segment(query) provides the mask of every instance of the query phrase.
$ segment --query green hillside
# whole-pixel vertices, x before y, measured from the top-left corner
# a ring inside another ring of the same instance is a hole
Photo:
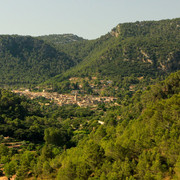
[[[67,80],[72,77],[96,77],[101,80],[113,80],[115,86],[129,90],[128,87],[134,85],[138,87],[142,84],[146,85],[153,83],[153,79],[162,78],[172,72],[174,72],[180,69],[180,19],[178,18],[173,20],[149,21],[120,24],[109,33],[95,40],[78,42],[76,43],[71,43],[64,45],[59,45],[58,49],[68,54],[80,63],[66,72],[50,80],[51,84],[54,82],[54,86],[56,86],[60,89],[62,81]],[[144,79],[141,81],[138,79]]]
[[[51,35],[38,36],[38,39],[41,39],[47,42],[52,43],[57,45],[58,44],[65,44],[79,41],[83,41],[84,39],[80,37],[76,36],[78,35],[68,34],[49,34]]]
[[[56,107],[55,105],[49,106],[40,106],[34,101],[27,100],[4,90],[0,90],[0,116],[1,124],[0,129],[1,133],[0,160],[0,164],[8,178],[16,173],[17,179],[23,179],[27,178],[71,180],[76,179],[98,179],[102,180],[123,179],[139,180],[178,179],[180,178],[180,156],[179,152],[180,146],[180,125],[179,121],[180,113],[180,70],[178,72],[170,75],[166,80],[148,88],[146,91],[139,91],[134,94],[132,98],[125,98],[121,101],[120,106],[116,106],[106,107],[101,105],[95,110],[73,106]]]
[[[69,68],[77,63],[73,60],[66,54],[57,50],[57,49],[41,40],[36,39],[29,36],[20,36],[12,35],[14,36],[5,35],[1,35],[0,38],[0,82],[1,86],[4,85],[16,85],[25,86],[29,84],[37,84],[43,82],[51,77],[52,77],[63,72]]]
[[[180,179],[179,172],[180,172],[179,165],[179,154],[180,144],[179,140],[180,134],[179,117],[180,113],[179,109],[180,105],[180,72],[173,74],[163,82],[152,87],[148,90],[144,92],[139,92],[124,106],[114,109],[108,111],[105,117],[101,119],[105,122],[105,125],[101,125],[94,130],[88,137],[80,142],[76,148],[68,150],[61,155],[59,159],[61,166],[58,172],[58,179],[107,179],[109,180],[114,179]]]
[[[130,23],[125,23],[117,25],[111,32],[94,40],[85,40],[75,35],[70,34],[58,35],[52,35],[42,36],[34,38],[29,36],[0,36],[0,46],[1,50],[0,57],[0,80],[1,86],[5,85],[16,86],[26,86],[30,84],[36,85],[45,82],[51,86],[56,87],[54,90],[61,89],[62,84],[58,82],[69,82],[69,78],[73,77],[84,78],[90,78],[94,77],[99,80],[113,81],[113,86],[122,89],[130,90],[129,87],[136,86],[135,89],[142,88],[149,84],[153,83],[154,79],[161,79],[169,73],[174,72],[180,68],[180,32],[180,19],[178,19],[155,21],[149,21]],[[115,94],[122,93],[123,92],[115,92]],[[68,88],[71,90],[74,88]]]
[[[115,75],[117,74],[128,75],[122,69],[126,69],[128,68],[123,68],[126,63],[128,67],[131,63],[133,67],[139,63],[143,68],[147,68],[144,71],[148,69],[157,70],[157,67],[161,71],[170,71],[179,68],[179,62],[173,62],[179,58],[180,24],[180,19],[172,19],[174,20],[151,21],[138,22],[132,23],[128,23],[120,24],[109,33],[107,35],[103,36],[98,39],[86,42],[78,42],[76,46],[74,43],[59,47],[67,53],[75,56],[75,57],[84,59],[83,63],[77,68],[84,71],[79,74],[86,73],[91,73],[88,71],[98,72],[98,70],[106,73]],[[140,69],[142,71],[138,72],[134,71],[133,73],[141,74],[147,74]],[[116,69],[119,70],[117,73]],[[87,54],[84,52],[88,52]],[[137,69],[139,70],[139,66]]]

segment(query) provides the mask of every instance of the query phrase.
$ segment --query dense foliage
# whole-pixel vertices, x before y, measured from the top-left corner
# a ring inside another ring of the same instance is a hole
[[[106,117],[103,118],[105,125],[99,126],[96,130],[91,132],[87,139],[81,141],[75,149],[68,150],[61,156],[60,161],[62,165],[58,172],[58,179],[73,179],[157,179],[170,178],[179,179],[179,170],[180,129],[179,121],[180,113],[180,98],[179,94],[180,90],[180,72],[172,75],[165,81],[157,85],[150,87],[146,92],[138,92],[122,106],[108,111]]]
[[[76,36],[78,35],[68,34],[61,34],[63,35],[57,34],[53,34],[49,35],[39,36],[38,39],[41,39],[47,42],[54,44],[63,44],[79,41],[83,41],[84,39],[80,37]]]
[[[179,54],[179,49],[180,37],[179,33],[180,29],[180,19],[174,19],[172,20],[154,21],[150,21],[120,24],[109,33],[106,35],[94,40],[87,42],[78,42],[76,46],[74,43],[63,46],[59,46],[60,49],[65,51],[68,54],[74,55],[75,57],[85,59],[79,67],[80,69],[78,73],[82,74],[85,73],[96,72],[100,71],[105,73],[103,75],[114,73],[111,75],[118,75],[129,76],[128,72],[139,75],[145,74],[149,74],[150,71],[146,72],[150,67],[151,71],[156,70],[159,66],[159,70],[177,70],[179,66],[179,62],[173,62],[178,60]],[[131,66],[135,68],[135,70],[124,67],[124,65],[130,68]],[[157,72],[152,72],[151,77],[152,75]],[[178,67],[173,65],[175,63]],[[127,69],[129,71],[126,73]]]
[[[52,104],[51,106],[40,106],[32,102],[28,102],[25,98],[15,95],[4,90],[1,90],[1,134],[5,136],[9,135],[17,139],[28,140],[32,143],[24,142],[24,148],[20,151],[14,150],[3,144],[0,147],[0,162],[3,164],[5,173],[9,177],[16,174],[18,179],[22,179],[33,176],[34,177],[53,179],[106,179],[161,179],[165,178],[174,179],[179,179],[179,163],[180,156],[179,152],[180,146],[180,126],[179,122],[180,112],[180,70],[178,72],[170,75],[166,80],[155,85],[148,87],[146,91],[137,91],[132,98],[126,98],[121,101],[119,106],[106,107],[101,103],[95,111],[74,106],[68,106],[58,107]],[[2,142],[6,140],[1,137]]]
[[[49,78],[54,76],[63,72],[72,66],[73,66],[77,63],[72,60],[69,56],[64,53],[59,51],[52,46],[45,43],[44,41],[33,38],[29,36],[18,36],[14,35],[14,36],[5,35],[0,37],[0,81],[1,85],[18,85],[25,86],[28,84],[35,84],[43,82]]]
[[[15,175],[17,180],[29,178],[40,179],[79,180],[117,180],[121,179],[130,180],[150,180],[171,179],[176,180],[180,179],[180,70],[180,48],[180,19],[174,19],[155,22],[140,22],[120,24],[109,33],[95,40],[82,40],[77,37],[77,42],[69,42],[67,37],[56,35],[41,37],[37,38],[17,36],[0,36],[0,79],[1,85],[18,85],[23,86],[28,85],[32,86],[45,81],[47,82],[33,88],[37,91],[41,91],[43,87],[48,91],[56,91],[60,93],[74,92],[82,95],[91,94],[95,96],[117,96],[117,101],[113,103],[98,103],[97,106],[84,108],[76,105],[68,105],[58,106],[50,99],[43,97],[38,97],[31,100],[0,88],[0,175],[4,173],[9,178]],[[165,80],[159,81],[169,74]]]
[[[1,85],[13,85],[25,86],[28,84],[38,84],[50,79],[46,84],[52,85],[61,88],[61,82],[67,80],[71,77],[97,77],[101,79],[107,78],[109,80],[113,80],[120,88],[124,87],[123,81],[127,81],[126,90],[130,85],[134,84],[140,87],[152,83],[152,79],[160,78],[179,69],[180,48],[180,21],[178,17],[177,19],[157,21],[149,21],[120,24],[109,33],[94,40],[84,40],[77,36],[70,34],[41,36],[36,38],[13,35],[14,36],[0,36],[1,49],[0,58],[0,79]],[[146,83],[145,84],[138,80],[139,77],[143,77]],[[51,79],[49,78],[56,76],[55,78]]]
[[[59,45],[58,49],[68,54],[79,62],[79,64],[64,73],[53,78],[47,84],[58,87],[55,89],[61,89],[62,81],[68,81],[70,77],[96,77],[101,80],[107,79],[108,80],[113,80],[115,86],[119,86],[119,91],[114,94],[122,94],[121,88],[124,88],[128,90],[131,85],[137,86],[137,89],[144,87],[148,84],[152,84],[154,79],[159,78],[161,79],[170,73],[180,69],[180,60],[179,62],[180,54],[180,19],[174,19],[172,20],[154,21],[150,21],[130,23],[120,24],[109,33],[95,40],[78,42],[76,43],[71,43],[64,45]],[[143,80],[139,80],[139,78],[143,78]]]

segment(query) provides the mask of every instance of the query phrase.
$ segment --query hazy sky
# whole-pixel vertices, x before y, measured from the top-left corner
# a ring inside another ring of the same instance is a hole
[[[8,34],[31,35],[35,36],[39,35],[52,34],[57,34],[72,33],[85,38],[89,39],[93,39],[105,34],[118,24],[125,22],[130,22],[146,20],[151,20],[170,19],[180,17],[180,0],[0,0],[0,34]]]

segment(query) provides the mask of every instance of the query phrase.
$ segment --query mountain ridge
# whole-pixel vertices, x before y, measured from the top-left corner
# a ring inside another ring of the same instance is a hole
[[[22,85],[31,84],[35,83],[36,84],[41,82],[53,76],[63,72],[65,70],[76,63],[76,62],[71,59],[68,55],[64,53],[59,51],[51,45],[47,44],[43,40],[39,40],[30,36],[16,36],[18,35],[8,36],[9,35],[3,36],[3,34],[0,38],[0,65],[1,63],[0,70],[0,75],[1,73],[0,80],[1,84],[9,85],[18,84]]]
[[[62,81],[67,80],[72,77],[90,77],[97,76],[101,79],[111,79],[117,84],[121,84],[119,88],[123,87],[122,81],[127,81],[128,85],[130,82],[127,77],[131,77],[137,82],[139,77],[143,77],[151,85],[151,79],[161,78],[161,76],[165,76],[172,72],[176,71],[180,69],[180,31],[180,18],[168,20],[144,22],[126,23],[119,25],[109,33],[95,40],[84,42],[73,43],[57,47],[62,51],[66,52],[75,58],[80,59],[80,63],[65,72],[64,74],[58,75],[51,80],[50,81],[56,84]],[[111,33],[118,30],[121,25],[121,35],[116,36]]]
[[[23,36],[19,36],[15,35],[11,36],[1,36],[1,65],[0,69],[1,75],[0,81],[3,83],[16,84],[31,84],[31,79],[34,84],[42,83],[48,80],[56,85],[57,84],[72,77],[91,77],[96,76],[101,79],[106,78],[120,84],[128,77],[136,78],[133,80],[137,82],[137,78],[142,77],[150,79],[155,79],[177,70],[180,68],[180,48],[180,18],[170,20],[152,21],[146,21],[140,22],[119,24],[108,33],[94,40],[85,40],[73,34],[55,35],[50,35],[37,37]],[[77,40],[68,40],[69,37],[77,38]],[[33,72],[35,75],[35,81],[32,76]],[[36,60],[36,65],[32,63]],[[53,62],[54,66],[50,66]],[[40,76],[36,75],[40,72]],[[40,68],[35,67],[40,65]],[[56,37],[58,43],[56,43]]]
[[[48,35],[38,36],[37,38],[45,41],[50,43],[57,44],[64,44],[78,41],[82,41],[86,39],[83,39],[83,38],[73,34],[50,34]]]

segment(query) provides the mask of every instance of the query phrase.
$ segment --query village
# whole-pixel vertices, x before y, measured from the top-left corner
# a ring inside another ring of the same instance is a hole
[[[94,107],[98,105],[100,103],[109,103],[113,102],[117,100],[117,98],[113,97],[104,97],[89,95],[71,94],[59,94],[56,92],[45,92],[45,90],[42,91],[44,92],[32,92],[28,90],[30,89],[27,89],[23,91],[17,90],[16,90],[11,91],[20,95],[23,95],[31,99],[35,99],[39,97],[43,97],[50,100],[51,103],[53,101],[60,106],[66,105],[70,104],[69,105],[75,104],[81,107],[86,107],[90,106]],[[47,105],[49,105],[49,103],[44,104]]]

